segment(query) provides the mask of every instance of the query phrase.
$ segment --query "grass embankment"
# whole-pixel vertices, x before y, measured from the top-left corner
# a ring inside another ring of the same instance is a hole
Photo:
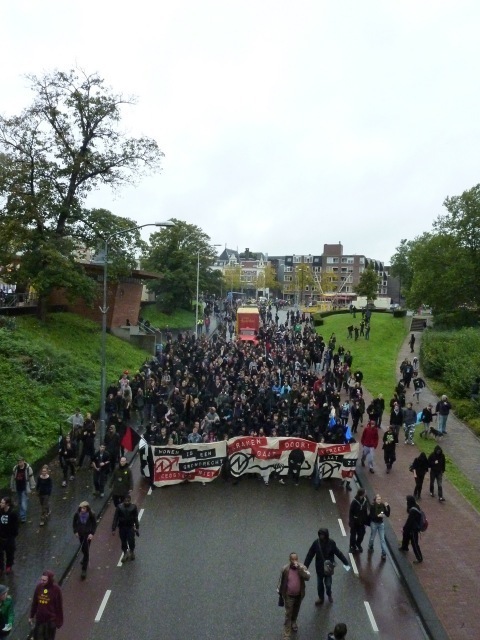
[[[399,378],[396,364],[398,353],[408,332],[404,318],[394,318],[389,314],[372,314],[370,341],[361,337],[356,342],[347,338],[347,325],[359,323],[359,313],[354,321],[351,315],[328,316],[324,320],[324,324],[316,329],[327,340],[333,331],[337,337],[337,344],[343,344],[345,348],[350,350],[353,356],[353,370],[360,369],[364,375],[365,386],[373,396],[381,392],[384,396],[387,406]],[[441,348],[446,339],[444,332],[435,335],[434,331],[426,333],[423,339],[434,342],[436,349],[431,343],[425,342],[430,352],[435,352],[437,360],[441,358],[442,363],[450,358],[451,366],[441,367],[437,370],[442,371],[446,368],[454,375],[454,368],[457,364],[457,359],[461,360],[460,349],[471,349],[476,342],[471,334],[471,330],[467,330],[467,336],[455,345],[455,335],[459,332],[449,332],[449,348]],[[447,455],[446,475],[449,480],[476,509],[480,511],[480,494],[472,485],[468,478],[463,474]],[[429,455],[437,444],[434,440],[421,438],[417,429],[415,442],[419,450]],[[428,379],[428,383],[436,394],[448,393],[449,385],[444,381]],[[468,407],[468,415],[472,415],[471,400],[458,399],[448,394],[456,412],[457,406]],[[471,354],[464,350],[463,359],[471,358]],[[478,331],[478,339],[480,344],[480,331]]]
[[[0,484],[5,484],[5,479],[16,462],[16,457],[20,452],[31,464],[42,458],[56,442],[60,428],[67,429],[66,419],[78,406],[84,414],[88,411],[97,413],[100,402],[101,332],[100,326],[74,314],[51,314],[44,325],[31,316],[17,318],[15,331],[0,327],[0,431],[1,436],[0,457]],[[148,353],[107,334],[107,382],[118,380],[123,370],[137,371]]]
[[[160,329],[187,330],[192,330],[195,326],[195,313],[193,312],[181,309],[175,311],[170,314],[160,311],[155,304],[143,306],[140,314],[145,320],[149,320],[152,326]]]

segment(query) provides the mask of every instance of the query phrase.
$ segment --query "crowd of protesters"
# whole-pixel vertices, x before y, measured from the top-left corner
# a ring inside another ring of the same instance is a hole
[[[413,380],[417,401],[424,384],[418,377],[418,360],[403,362],[400,373],[401,379],[387,406],[380,393],[366,407],[363,392],[363,372],[355,367],[352,354],[333,333],[328,337],[317,333],[309,314],[288,310],[285,322],[281,323],[277,307],[260,308],[262,323],[253,342],[233,340],[235,307],[229,304],[222,312],[212,304],[206,307],[206,316],[214,312],[220,321],[218,329],[213,335],[178,334],[176,339],[168,332],[162,349],[131,375],[127,370],[108,387],[106,397],[106,434],[103,442],[98,443],[96,424],[90,412],[83,416],[79,408],[68,418],[69,432],[59,439],[58,453],[63,475],[62,487],[74,481],[86,460],[93,474],[94,494],[101,497],[110,486],[117,511],[113,531],[129,507],[133,480],[121,443],[127,428],[132,424],[142,431],[148,443],[158,445],[210,442],[241,435],[294,436],[327,443],[354,442],[359,428],[364,428],[361,435],[362,460],[374,474],[374,452],[381,440],[388,474],[392,470],[401,425],[405,431],[405,443],[412,443],[417,414],[406,400],[406,392]],[[27,462],[20,456],[12,474],[12,490],[17,494],[19,509],[18,514],[10,497],[0,501],[0,573],[11,573],[19,524],[27,520],[28,494],[36,488],[41,505],[41,526],[49,520],[52,480],[48,466],[44,465],[36,478]],[[404,528],[403,551],[411,543],[418,562],[423,560],[418,543],[418,504],[425,474],[431,472],[430,494],[437,483],[439,500],[444,501],[441,483],[446,461],[439,446],[433,456],[420,456],[411,467],[415,477],[415,493],[407,499],[409,518]],[[378,497],[350,515],[350,551],[360,551],[366,521],[373,522],[369,548],[372,552],[375,535],[379,533],[383,559],[386,553],[383,530],[384,518],[390,515],[389,504]],[[96,516],[85,500],[74,515],[73,530],[80,539],[83,554],[82,579],[86,576],[90,543],[96,528]],[[123,559],[134,558],[134,539],[131,531],[122,533]],[[444,430],[450,406],[445,395],[437,406]],[[427,430],[434,414],[432,405],[423,410],[421,420]],[[379,440],[380,429],[385,411],[389,419],[387,428]],[[361,322],[370,331],[370,316]],[[59,612],[55,623],[62,624]],[[138,521],[132,523],[138,534]],[[46,572],[47,582],[54,579]]]

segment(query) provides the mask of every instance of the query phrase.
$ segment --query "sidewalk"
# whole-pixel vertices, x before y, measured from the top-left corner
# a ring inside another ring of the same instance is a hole
[[[480,564],[480,550],[477,540],[477,533],[480,529],[480,515],[448,481],[448,474],[444,475],[443,485],[446,502],[442,503],[429,495],[429,475],[425,479],[420,505],[428,517],[429,528],[421,537],[420,544],[425,561],[419,565],[413,565],[414,553],[402,554],[397,548],[401,540],[402,528],[406,518],[406,495],[413,494],[414,484],[413,474],[409,470],[409,465],[419,453],[417,447],[405,445],[400,433],[396,462],[391,473],[387,476],[380,444],[375,455],[375,475],[366,473],[361,467],[357,470],[358,477],[370,497],[377,492],[390,503],[392,511],[387,536],[392,558],[418,607],[425,625],[434,639],[469,640],[480,637],[480,617],[477,612],[477,596],[480,586],[478,571]],[[460,420],[450,413],[447,424],[448,435],[439,442],[444,452],[465,475],[472,479],[472,483],[478,489],[480,485],[478,470],[480,458],[480,442]],[[415,353],[411,355],[407,337],[398,355],[396,366],[398,377],[400,364],[406,357],[411,359],[418,354],[422,333],[416,333]],[[419,411],[430,402],[435,406],[438,398],[426,387],[420,395],[420,402],[418,407],[413,397],[414,407]],[[387,404],[392,394],[392,390],[371,390],[375,393],[382,392]],[[387,427],[389,413],[386,409],[383,419],[383,427]],[[407,392],[407,401],[412,400],[413,388]],[[366,392],[366,403],[370,402],[371,394]]]

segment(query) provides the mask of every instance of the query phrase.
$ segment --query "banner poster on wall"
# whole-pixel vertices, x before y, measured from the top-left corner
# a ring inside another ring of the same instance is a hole
[[[218,476],[226,456],[226,441],[221,442],[189,444],[174,446],[152,446],[153,462],[153,483],[159,487],[176,484],[186,481],[191,482],[210,482]]]
[[[231,474],[237,478],[245,473],[256,473],[266,477],[273,472],[283,475],[287,475],[292,467],[300,468],[300,476],[309,476],[313,473],[317,452],[317,443],[313,441],[291,437],[280,437],[276,438],[264,437],[237,437],[228,440],[227,450],[229,459],[229,466]]]
[[[353,477],[359,454],[359,443],[337,445],[331,444],[318,444],[318,452],[319,474],[321,479],[339,478],[348,480]]]

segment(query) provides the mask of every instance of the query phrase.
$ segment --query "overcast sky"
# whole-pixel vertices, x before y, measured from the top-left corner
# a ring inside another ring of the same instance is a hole
[[[476,0],[241,0],[158,0],[150,2],[37,0],[4,0],[0,3],[1,113],[16,114],[32,100],[24,74],[80,67],[87,72],[99,72],[116,91],[137,95],[139,105],[126,109],[123,124],[131,135],[146,134],[156,139],[165,155],[162,172],[115,196],[106,191],[92,195],[89,206],[104,206],[116,214],[128,216],[142,224],[175,217],[200,226],[214,243],[276,255],[322,253],[324,243],[342,242],[345,253],[361,253],[388,263],[400,241],[431,229],[446,196],[456,195],[480,182],[480,77],[480,2]]]

